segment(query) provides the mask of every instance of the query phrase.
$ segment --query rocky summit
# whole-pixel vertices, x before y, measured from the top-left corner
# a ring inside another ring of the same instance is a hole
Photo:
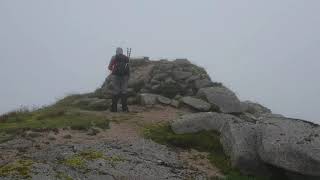
[[[128,92],[130,113],[114,113],[110,112],[112,85],[110,76],[106,78],[102,86],[92,93],[69,96],[52,105],[31,111],[24,109],[8,113],[0,116],[0,178],[5,180],[14,179],[118,179],[223,179],[240,180],[263,179],[278,180],[286,179],[293,180],[320,180],[320,126],[303,120],[295,119],[272,113],[270,109],[258,103],[249,101],[241,101],[233,91],[221,83],[213,81],[204,68],[198,66],[185,59],[151,61],[148,57],[130,59],[130,75]]]

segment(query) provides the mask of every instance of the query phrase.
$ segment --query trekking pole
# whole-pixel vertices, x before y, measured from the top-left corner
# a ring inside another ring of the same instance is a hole
[[[127,57],[130,59],[132,49],[131,48],[127,48]]]

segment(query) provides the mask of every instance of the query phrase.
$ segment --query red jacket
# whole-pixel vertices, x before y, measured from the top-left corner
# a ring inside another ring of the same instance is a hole
[[[112,73],[114,71],[114,67],[116,62],[114,61],[116,60],[115,56],[113,56],[110,61],[108,68]]]

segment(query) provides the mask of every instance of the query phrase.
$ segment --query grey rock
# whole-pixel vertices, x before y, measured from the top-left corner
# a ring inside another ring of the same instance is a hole
[[[192,77],[192,73],[191,72],[177,71],[173,71],[173,78],[176,80],[184,80],[190,77],[191,75]]]
[[[139,66],[135,68],[131,68],[130,76],[128,84],[129,88],[132,88],[137,92],[141,89],[146,85],[146,83],[150,81],[152,72],[154,65],[148,63],[141,66]]]
[[[141,57],[131,57],[130,60],[130,66],[140,66],[146,64],[150,62],[149,59],[149,57],[143,56]]]
[[[198,91],[197,96],[203,99],[205,99],[211,104],[219,108],[220,111],[224,113],[237,113],[242,112],[242,110],[240,102],[237,96],[232,91],[225,87],[221,86],[222,87],[219,86],[215,87],[203,88]]]
[[[235,116],[227,114],[223,114],[214,112],[203,112],[199,113],[196,113],[184,115],[179,118],[171,123],[171,127],[174,132],[178,134],[191,133],[195,133],[204,130],[214,130],[221,133],[222,128],[227,124],[225,123],[233,123],[242,122],[244,121],[240,119]]]
[[[190,83],[200,79],[201,78],[200,75],[194,75],[190,77],[185,81],[188,83]]]
[[[150,90],[146,89],[147,88],[142,88],[140,91],[140,93],[150,93]]]
[[[188,96],[194,96],[195,94],[192,89],[188,89],[185,91],[185,95]]]
[[[273,112],[269,109],[265,107],[260,104],[249,101],[243,101],[245,102],[241,102],[241,106],[244,112],[246,112],[257,115],[263,114],[267,114],[267,113],[269,114]]]
[[[179,94],[175,96],[174,98],[175,100],[179,100],[184,97]]]
[[[304,121],[295,119],[276,117],[272,117],[270,118],[266,118],[258,123],[258,139],[257,144],[259,156],[263,162],[286,170],[304,175],[315,176],[320,178],[320,126]]]
[[[181,100],[183,103],[199,111],[205,112],[210,110],[211,106],[210,104],[200,99],[194,98],[189,96],[187,97],[183,97]]]
[[[150,82],[151,85],[156,85],[161,83],[161,81],[154,79],[153,78]]]
[[[160,74],[156,74],[153,76],[153,80],[161,81],[166,79],[169,75],[168,73],[158,73]]]
[[[238,123],[226,123],[221,132],[220,141],[223,145],[224,151],[230,158],[233,167],[238,168],[243,174],[260,175],[267,176],[269,173],[267,169],[264,164],[260,161],[259,156],[257,152],[257,147],[256,143],[257,139],[256,132],[256,125],[252,123],[246,122],[240,122]]]
[[[158,96],[157,99],[161,104],[170,105],[171,103],[171,99],[167,98],[163,96]]]
[[[140,104],[143,105],[153,105],[157,104],[157,99],[159,95],[146,93],[142,93],[144,94],[140,94]]]
[[[276,114],[270,113],[272,114],[268,113],[265,113],[267,114],[260,114],[258,118],[256,119],[261,120],[262,120],[266,118],[284,118],[286,117],[280,114]]]
[[[180,102],[176,100],[172,100],[171,104],[170,104],[172,107],[179,108],[180,104]]]
[[[173,62],[180,65],[187,65],[191,64],[189,60],[187,59],[177,59]]]
[[[100,130],[99,129],[95,127],[92,127],[88,130],[87,135],[94,136],[98,134],[99,132],[100,134]]]
[[[154,91],[158,91],[157,90],[161,89],[161,85],[159,84],[153,86],[150,88]]]
[[[48,137],[48,141],[49,140],[53,141],[57,139],[56,138],[54,135],[49,135]]]
[[[73,137],[69,134],[67,134],[62,137],[65,139],[71,139]]]
[[[195,83],[195,87],[198,89],[209,87],[215,86],[214,85],[214,83],[208,79],[198,79],[200,80],[196,80]]]
[[[27,131],[26,133],[25,131],[25,136],[31,138],[36,138],[42,136],[42,134],[38,132]]]

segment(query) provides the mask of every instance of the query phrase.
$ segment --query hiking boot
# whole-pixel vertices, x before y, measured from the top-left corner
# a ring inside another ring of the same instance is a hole
[[[127,95],[126,94],[122,94],[121,96],[122,110],[124,112],[129,112],[128,106],[127,103]]]
[[[117,112],[117,106],[119,98],[119,95],[113,95],[112,100],[111,112]]]

